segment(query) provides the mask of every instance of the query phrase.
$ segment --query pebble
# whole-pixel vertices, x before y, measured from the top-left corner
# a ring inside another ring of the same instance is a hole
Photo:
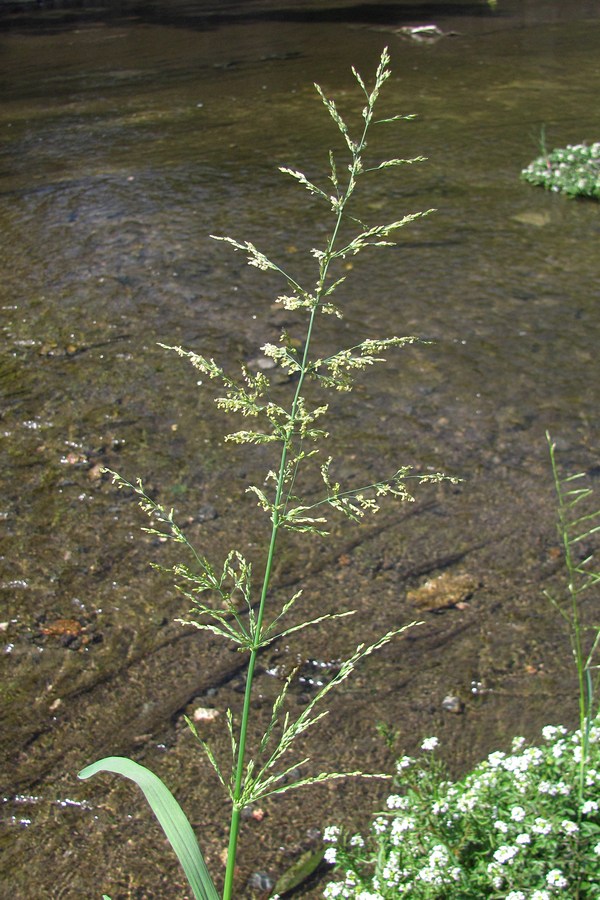
[[[274,880],[267,874],[263,872],[255,872],[250,877],[248,881],[248,886],[250,890],[264,892],[264,893],[271,892],[274,886]]]
[[[214,520],[218,517],[218,513],[215,507],[211,504],[207,503],[202,505],[198,510],[195,517],[195,522],[202,523]]]
[[[457,714],[462,714],[464,711],[464,703],[458,697],[451,695],[447,695],[443,700],[441,705],[443,710],[450,713]]]
[[[264,819],[265,813],[263,809],[255,806],[251,804],[252,805],[247,806],[242,809],[241,814],[242,819],[251,820],[255,821],[260,822]]]
[[[220,711],[216,709],[212,708],[197,707],[192,714],[192,720],[195,722],[212,722],[220,715]]]
[[[461,607],[480,585],[479,579],[467,573],[454,575],[449,573],[444,573],[437,577],[429,580],[416,589],[407,592],[407,599],[422,610],[434,611],[452,607]]]
[[[43,625],[40,630],[43,635],[55,637],[76,637],[82,632],[83,628],[82,624],[77,620],[73,619],[59,618]]]
[[[538,211],[532,210],[522,212],[511,217],[513,221],[515,221],[521,224],[539,227],[543,227],[551,223],[551,215],[546,211]]]
[[[271,357],[261,356],[252,359],[248,361],[247,366],[250,370],[269,370],[275,368],[276,362]]]

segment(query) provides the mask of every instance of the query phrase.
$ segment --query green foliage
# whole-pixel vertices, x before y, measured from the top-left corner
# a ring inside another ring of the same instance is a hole
[[[600,720],[589,727],[585,800],[580,804],[576,784],[580,760],[584,754],[581,731],[570,733],[562,726],[545,726],[542,745],[527,747],[524,738],[514,738],[511,753],[494,752],[461,782],[448,781],[443,765],[435,758],[436,738],[423,741],[424,755],[418,760],[406,756],[398,761],[397,790],[387,798],[386,809],[376,816],[367,841],[359,833],[346,838],[335,825],[324,832],[329,845],[325,857],[336,864],[343,880],[328,884],[323,894],[327,898],[354,898],[358,900],[390,900],[405,896],[415,900],[475,900],[486,897],[507,900],[549,900],[557,895],[585,900],[599,897],[600,868]]]
[[[521,177],[531,184],[541,186],[554,192],[561,192],[571,197],[583,197],[600,200],[600,141],[589,145],[583,144],[569,145],[565,148],[554,149],[549,153],[545,151],[522,171]]]
[[[443,767],[433,755],[438,738],[425,739],[421,747],[427,754],[419,761],[404,756],[397,764],[397,792],[388,797],[386,810],[375,817],[368,841],[359,834],[343,840],[337,826],[325,830],[330,844],[324,858],[336,863],[343,880],[327,885],[324,897],[378,900],[408,896],[424,900],[496,898],[507,900],[549,900],[557,894],[582,900],[599,897],[600,869],[600,718],[594,693],[599,678],[595,656],[600,640],[600,630],[590,603],[600,582],[600,573],[593,568],[592,541],[600,531],[600,511],[590,504],[593,493],[578,474],[561,479],[555,456],[555,445],[548,439],[552,472],[557,497],[558,525],[566,572],[564,597],[546,594],[566,625],[579,683],[579,730],[569,734],[564,727],[549,725],[541,731],[545,742],[541,747],[526,747],[524,738],[514,738],[511,753],[494,752],[459,783],[448,781]]]
[[[79,778],[86,779],[100,772],[109,772],[122,775],[136,783],[143,793],[156,816],[180,862],[185,873],[196,900],[218,900],[218,894],[208,872],[193,831],[181,808],[171,793],[159,778],[146,768],[131,760],[118,757],[107,757],[85,768],[79,774]]]
[[[600,530],[600,510],[588,506],[593,494],[591,488],[581,482],[586,477],[582,472],[561,479],[555,456],[555,446],[547,435],[553,477],[557,500],[558,517],[557,528],[562,547],[567,576],[565,596],[558,599],[546,591],[546,595],[565,623],[577,672],[579,687],[579,719],[584,751],[580,760],[578,777],[579,799],[583,802],[588,751],[589,732],[592,720],[598,711],[598,704],[594,701],[595,690],[600,676],[595,657],[600,639],[600,628],[594,614],[594,621],[590,621],[589,602],[584,609],[584,602],[590,599],[589,591],[600,584],[600,572],[593,568],[593,556],[590,550],[590,541]]]
[[[289,757],[296,739],[328,714],[322,703],[331,691],[348,677],[360,662],[411,626],[394,629],[370,645],[360,644],[297,716],[290,713],[286,700],[293,673],[274,702],[270,722],[255,748],[247,748],[254,671],[259,652],[277,639],[303,628],[351,614],[325,613],[290,626],[285,617],[303,596],[301,590],[275,608],[268,600],[278,543],[285,530],[325,535],[329,513],[336,512],[354,521],[379,510],[383,498],[412,501],[411,484],[436,483],[447,477],[441,474],[419,474],[404,466],[373,484],[343,487],[331,474],[336,465],[330,455],[323,461],[319,454],[329,434],[324,426],[329,404],[304,392],[309,383],[323,392],[352,391],[356,374],[384,360],[383,354],[414,344],[416,337],[366,338],[321,358],[312,356],[312,337],[322,315],[342,317],[341,307],[330,300],[345,283],[345,276],[333,276],[336,264],[369,248],[391,245],[399,229],[432,211],[409,213],[386,224],[365,224],[349,211],[358,184],[378,173],[423,159],[366,160],[367,136],[373,125],[409,118],[401,115],[375,122],[374,109],[381,89],[390,75],[387,49],[381,56],[372,90],[368,89],[359,73],[353,71],[362,98],[362,121],[354,134],[332,100],[317,86],[318,94],[344,140],[347,154],[342,166],[330,151],[328,189],[315,185],[300,172],[284,167],[281,171],[322,202],[332,224],[323,248],[310,251],[316,270],[313,281],[304,285],[249,241],[213,235],[247,257],[248,265],[278,275],[284,284],[277,301],[285,308],[305,314],[303,331],[294,339],[284,330],[278,344],[265,344],[261,349],[288,378],[289,400],[282,403],[280,387],[274,391],[266,373],[253,374],[244,365],[236,376],[195,350],[170,347],[217,387],[215,403],[225,414],[252,421],[252,427],[231,431],[226,439],[244,445],[268,444],[273,452],[272,466],[263,482],[246,487],[270,521],[271,533],[262,558],[252,563],[234,547],[220,563],[211,562],[194,548],[168,508],[151,499],[140,480],[132,482],[112,472],[114,483],[134,494],[151,523],[146,530],[184,547],[190,560],[169,568],[180,592],[192,606],[186,623],[221,637],[248,655],[246,687],[239,723],[229,710],[226,717],[231,747],[231,761],[219,760],[190,724],[231,802],[230,836],[223,898],[231,898],[241,811],[247,804],[300,787],[349,776],[382,777],[357,771],[304,774],[309,759]],[[321,483],[321,496],[302,499],[303,485],[316,482]],[[258,566],[259,578],[252,576]]]

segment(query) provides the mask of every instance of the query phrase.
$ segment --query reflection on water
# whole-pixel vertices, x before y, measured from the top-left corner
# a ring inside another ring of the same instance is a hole
[[[198,348],[234,367],[289,326],[271,306],[279,289],[207,237],[213,233],[252,239],[303,277],[311,270],[309,251],[325,234],[318,207],[275,171],[283,163],[320,177],[333,136],[311,84],[316,79],[354,115],[349,67],[371,72],[385,41],[391,47],[393,71],[384,114],[418,113],[416,121],[379,132],[378,157],[427,155],[428,163],[373,181],[359,211],[370,223],[435,206],[438,213],[409,228],[394,251],[356,261],[344,298],[345,318],[323,337],[330,343],[410,332],[435,341],[433,347],[405,352],[333,409],[334,448],[344,458],[343,477],[378,475],[405,463],[447,469],[468,479],[456,493],[428,499],[417,517],[391,512],[378,529],[335,535],[332,548],[291,548],[277,576],[282,586],[303,580],[307,599],[326,596],[334,609],[357,606],[365,639],[413,617],[406,590],[454,565],[483,585],[465,609],[431,614],[422,636],[371,665],[338,700],[322,740],[338,764],[355,769],[357,754],[380,766],[373,730],[377,720],[400,722],[404,743],[446,727],[457,768],[486,751],[527,708],[530,728],[553,707],[563,685],[561,644],[538,601],[542,584],[557,572],[543,432],[556,435],[568,468],[598,473],[598,206],[536,191],[518,180],[518,173],[537,153],[542,125],[552,146],[598,138],[598,4],[541,3],[449,4],[302,4],[250,3],[126,4],[0,4],[0,271],[2,430],[5,463],[1,473],[3,640],[7,711],[4,738],[12,764],[3,787],[4,812],[12,834],[8,863],[17,896],[27,896],[32,879],[40,896],[78,897],[106,889],[115,897],[185,895],[139,813],[125,823],[133,798],[124,787],[76,785],[75,771],[102,752],[127,752],[156,763],[186,797],[214,862],[226,842],[216,790],[205,796],[203,763],[182,775],[193,750],[180,715],[192,699],[207,696],[219,708],[239,704],[240,664],[171,623],[182,608],[174,590],[146,565],[166,552],[140,533],[136,508],[101,475],[104,464],[143,478],[158,497],[176,508],[205,549],[218,555],[239,540],[250,553],[261,532],[247,534],[244,486],[271,464],[260,454],[249,460],[219,444],[224,424],[190,373],[156,347],[158,341]],[[303,829],[324,824],[332,795],[270,808],[272,844],[260,833],[261,858],[275,870],[301,846]],[[266,659],[265,675],[301,668],[299,701],[354,638],[352,619],[337,631],[334,647],[321,632]],[[433,21],[449,36],[424,46],[395,34],[396,27]],[[334,802],[349,812],[373,806],[373,788],[340,788]],[[244,874],[258,865],[255,832],[248,831],[241,860]],[[451,692],[469,713],[439,720],[441,700]],[[278,691],[277,677],[262,678],[258,706]]]

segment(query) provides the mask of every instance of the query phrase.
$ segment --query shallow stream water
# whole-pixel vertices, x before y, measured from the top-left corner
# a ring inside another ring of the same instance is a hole
[[[273,466],[266,452],[245,453],[221,442],[228,425],[192,368],[156,344],[185,345],[232,367],[258,358],[260,346],[298,323],[272,307],[281,286],[208,236],[217,233],[252,240],[304,279],[313,269],[309,249],[322,243],[328,226],[317,203],[276,170],[285,164],[322,179],[336,135],[311,83],[318,81],[356,123],[361,106],[349,66],[370,74],[388,43],[394,72],[381,101],[383,115],[417,113],[415,120],[383,127],[371,146],[376,157],[425,155],[429,162],[388,172],[368,183],[360,213],[374,224],[435,206],[437,212],[402,230],[398,247],[356,258],[343,291],[344,320],[324,322],[323,345],[336,349],[366,337],[413,333],[433,343],[403,350],[334,402],[329,425],[338,478],[371,481],[406,464],[461,476],[460,486],[420,489],[416,504],[388,508],[357,528],[334,522],[329,540],[292,541],[281,548],[275,600],[302,586],[307,609],[358,610],[334,629],[306,633],[266,654],[258,681],[256,717],[267,722],[271,703],[291,666],[301,666],[294,703],[305,704],[315,681],[356,644],[418,617],[426,623],[369,661],[332,701],[331,715],[305,744],[315,768],[390,770],[393,758],[376,730],[382,721],[397,733],[397,753],[414,752],[422,738],[436,733],[455,775],[518,732],[532,738],[546,721],[573,723],[576,697],[567,640],[541,590],[560,589],[560,564],[545,433],[554,435],[565,471],[584,471],[599,484],[600,208],[529,187],[518,172],[539,152],[541,132],[550,147],[598,139],[600,13],[595,2],[397,3],[179,2],[166,4],[0,3],[0,367],[3,461],[0,480],[3,712],[3,870],[12,897],[184,898],[185,884],[134,789],[109,778],[80,784],[75,772],[101,755],[131,754],[160,773],[186,807],[217,874],[226,842],[226,805],[182,718],[199,706],[219,710],[215,722],[202,726],[218,752],[225,753],[224,710],[239,711],[244,675],[241,656],[173,621],[187,609],[168,580],[148,565],[176,557],[150,534],[135,502],[100,472],[105,465],[135,479],[176,512],[205,555],[218,559],[233,545],[260,560],[261,523],[244,488]],[[335,787],[283,796],[243,824],[238,896],[253,896],[247,880],[258,871],[276,879],[304,850],[318,845],[318,829],[332,820],[364,825],[384,794],[381,785],[334,782]],[[465,598],[423,610],[414,600],[424,581],[468,575]],[[433,23],[447,34],[434,43],[419,43],[396,32],[401,26]],[[458,698],[457,713],[443,708],[447,696]],[[319,886],[302,886],[302,896],[319,896]]]

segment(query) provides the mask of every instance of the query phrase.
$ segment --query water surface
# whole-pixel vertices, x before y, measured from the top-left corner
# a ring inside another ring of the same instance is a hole
[[[103,464],[144,481],[166,505],[174,506],[203,551],[218,558],[234,544],[260,562],[261,524],[247,526],[254,509],[243,488],[273,465],[264,452],[248,456],[221,443],[226,424],[192,370],[156,344],[184,344],[233,366],[256,357],[260,345],[294,324],[272,308],[280,286],[207,237],[213,232],[255,241],[301,277],[311,274],[310,248],[321,243],[328,227],[317,204],[276,171],[284,163],[321,179],[335,135],[311,84],[317,80],[355,122],[361,109],[349,66],[372,73],[384,43],[391,47],[393,75],[382,101],[383,114],[417,113],[417,120],[381,129],[376,157],[426,155],[429,162],[370,181],[359,210],[371,224],[435,206],[437,212],[403,231],[399,247],[356,260],[343,294],[344,321],[327,323],[323,348],[392,333],[420,335],[433,345],[403,352],[332,406],[332,445],[340,478],[369,480],[405,464],[461,475],[460,488],[423,491],[416,506],[388,510],[356,531],[334,522],[332,541],[285,546],[277,574],[278,597],[303,586],[307,607],[359,610],[332,638],[325,630],[275,649],[258,681],[257,717],[265,718],[284,674],[299,661],[308,680],[361,640],[419,616],[406,593],[442,573],[469,574],[477,585],[464,608],[427,612],[422,628],[372,661],[333,703],[332,714],[307,746],[316,766],[381,768],[392,764],[375,726],[383,720],[398,732],[398,752],[412,752],[422,737],[437,733],[455,773],[521,731],[532,737],[543,722],[574,719],[567,643],[540,592],[559,583],[560,568],[544,434],[548,428],[559,442],[561,464],[598,482],[599,209],[521,184],[517,174],[538,152],[542,126],[551,147],[598,138],[597,4],[580,2],[566,18],[559,3],[439,4],[193,4],[100,6],[0,4],[0,315],[2,326],[2,581],[6,749],[10,762],[3,785],[6,876],[16,897],[82,897],[108,893],[115,898],[186,896],[180,876],[132,789],[109,780],[80,784],[74,774],[86,763],[108,753],[129,753],[160,771],[185,805],[218,873],[225,841],[225,805],[181,718],[197,705],[240,708],[241,658],[172,622],[184,610],[174,588],[147,564],[169,561],[169,549],[140,532],[141,512],[99,472]],[[364,821],[382,796],[370,782],[272,801],[262,822],[247,821],[242,840],[240,885],[257,869],[278,876],[330,818]],[[433,44],[418,44],[394,33],[400,25],[432,23],[452,34]],[[449,692],[463,699],[463,715],[445,714],[441,702]],[[217,721],[209,730],[217,751],[228,752]],[[305,702],[306,680],[297,688],[297,703]]]

